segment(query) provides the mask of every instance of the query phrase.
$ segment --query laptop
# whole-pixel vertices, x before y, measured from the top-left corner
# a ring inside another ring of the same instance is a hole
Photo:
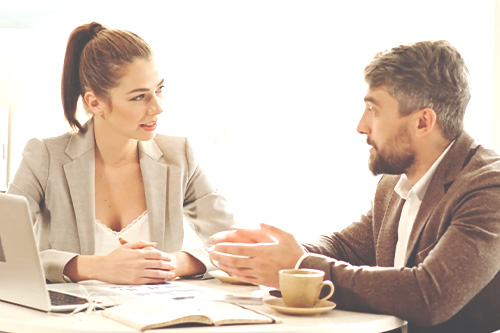
[[[62,312],[71,311],[88,303],[86,298],[48,290],[36,241],[27,199],[22,196],[7,194],[0,194],[0,300],[40,310],[54,312]],[[53,298],[51,302],[51,293]]]
[[[28,202],[24,196],[0,193],[0,300],[48,312],[69,312],[79,308],[85,309],[89,303],[87,299],[91,298],[92,302],[102,307],[107,307],[125,303],[143,296],[160,295],[173,299],[179,299],[192,298],[205,295],[212,295],[214,291],[180,281],[175,281],[153,285],[118,285],[108,284],[96,281],[86,281],[79,283],[66,283],[46,284],[44,273],[36,240]]]

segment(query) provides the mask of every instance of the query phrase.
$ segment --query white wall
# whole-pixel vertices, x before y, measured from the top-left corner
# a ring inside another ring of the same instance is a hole
[[[138,33],[152,45],[164,65],[166,84],[165,110],[159,128],[161,132],[192,137],[201,161],[221,191],[227,195],[241,221],[245,223],[267,222],[284,227],[304,239],[319,231],[328,232],[344,227],[368,208],[376,179],[367,170],[368,148],[364,137],[356,133],[356,125],[364,107],[363,99],[365,91],[362,72],[375,53],[399,44],[428,39],[447,39],[462,52],[472,76],[473,94],[466,120],[467,130],[488,145],[491,140],[491,119],[494,13],[494,1],[344,1],[287,0],[217,1],[91,1],[76,7],[70,1],[34,2],[28,8],[41,14],[24,44],[30,51],[18,51],[24,65],[22,89],[24,98],[15,115],[13,164],[17,165],[24,142],[32,136],[54,136],[66,131],[59,100],[60,92],[59,81],[65,45],[68,35],[77,25],[94,20],[112,27],[128,29]],[[6,11],[22,13],[22,5],[13,4]]]

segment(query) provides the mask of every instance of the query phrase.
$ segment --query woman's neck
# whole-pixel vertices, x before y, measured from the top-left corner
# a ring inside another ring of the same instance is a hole
[[[127,138],[111,132],[101,130],[98,128],[94,127],[94,132],[96,152],[96,161],[101,161],[105,166],[112,167],[119,167],[135,163],[138,163],[138,146],[137,148],[138,141],[133,139]]]

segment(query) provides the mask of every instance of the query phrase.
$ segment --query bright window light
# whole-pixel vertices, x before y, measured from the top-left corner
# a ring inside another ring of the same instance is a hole
[[[240,222],[249,225],[265,222],[285,228],[304,240],[321,232],[337,231],[354,221],[369,208],[377,178],[373,177],[367,168],[368,152],[365,137],[355,131],[364,107],[363,99],[366,89],[363,79],[363,69],[376,53],[400,44],[433,39],[447,39],[461,52],[471,73],[473,93],[466,119],[466,128],[470,134],[486,144],[490,143],[494,25],[494,1],[349,1],[273,0],[235,1],[143,1],[139,2],[116,1],[88,1],[76,10],[72,3],[63,1],[36,2],[30,7],[12,5],[1,13],[12,26],[2,26],[28,31],[19,49],[10,49],[16,60],[23,62],[21,85],[25,100],[17,106],[13,124],[13,171],[17,168],[25,142],[33,136],[45,137],[58,135],[70,129],[64,122],[60,99],[59,83],[65,46],[69,34],[77,25],[95,20],[108,26],[130,30],[140,35],[155,49],[165,74],[165,91],[164,112],[159,122],[159,133],[190,137],[200,161],[222,193],[226,195]]]

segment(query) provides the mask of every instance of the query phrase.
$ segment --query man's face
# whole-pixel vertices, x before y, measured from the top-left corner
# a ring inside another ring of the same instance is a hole
[[[370,88],[365,97],[366,108],[361,118],[357,129],[359,133],[367,135],[367,143],[373,147],[370,150],[369,168],[374,175],[383,174],[403,174],[413,165],[415,154],[412,144],[412,138],[410,134],[410,123],[411,115],[402,117],[399,112],[399,104],[397,100],[391,96],[385,86],[381,86],[374,88]]]

